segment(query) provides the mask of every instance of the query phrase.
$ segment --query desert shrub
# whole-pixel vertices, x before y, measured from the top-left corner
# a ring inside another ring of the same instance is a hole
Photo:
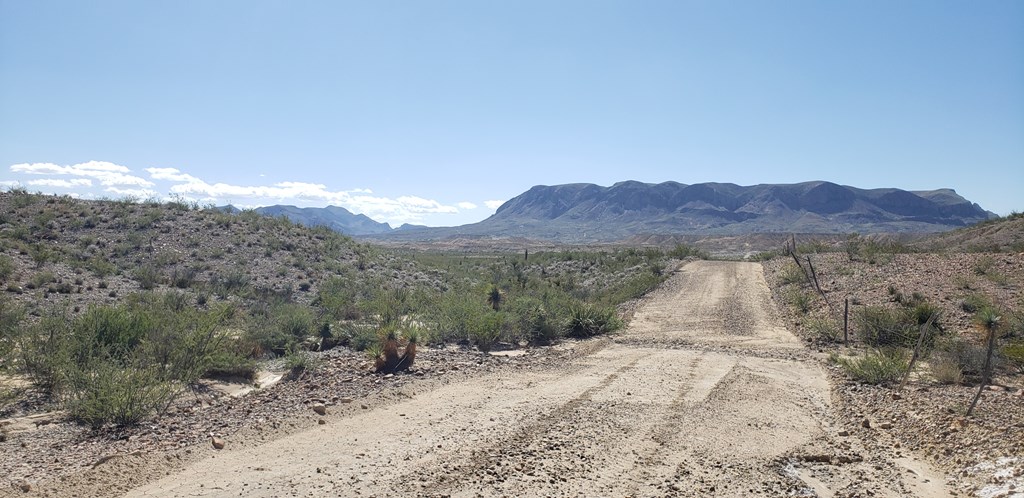
[[[780,282],[784,285],[805,283],[806,277],[803,271],[794,263],[787,263],[782,270],[780,274]]]
[[[995,266],[995,260],[991,256],[982,256],[976,260],[972,267],[975,274],[983,276],[987,275],[993,271]]]
[[[481,351],[486,352],[490,351],[497,342],[501,339],[505,325],[505,317],[504,313],[498,312],[484,313],[476,316],[469,329],[469,338]]]
[[[103,278],[117,273],[117,266],[100,256],[95,256],[86,263],[86,267],[94,273],[97,277]]]
[[[916,343],[919,330],[915,319],[909,316],[906,309],[877,306],[866,306],[855,311],[854,318],[858,326],[858,331],[861,339],[864,343],[878,347],[892,346],[913,347]]]
[[[633,276],[624,280],[619,284],[606,289],[594,295],[592,301],[598,304],[606,306],[612,306],[633,299],[638,299],[659,286],[668,277],[659,272],[650,271]]]
[[[1024,373],[1024,340],[1017,340],[1006,345],[1001,348],[1001,354],[1010,365],[1017,369],[1019,373]]]
[[[968,313],[975,313],[987,307],[991,306],[990,300],[984,295],[976,293],[972,293],[963,297],[960,304],[962,310]]]
[[[313,303],[323,309],[328,316],[336,320],[352,320],[360,318],[361,314],[357,302],[357,290],[355,285],[347,279],[339,277],[333,277],[320,285],[317,298]]]
[[[251,276],[246,272],[239,268],[235,268],[219,275],[213,280],[213,285],[217,293],[221,295],[238,294],[250,286]]]
[[[150,316],[125,306],[92,306],[74,323],[74,332],[76,339],[83,344],[95,343],[102,347],[121,352],[125,354],[139,344],[154,324]]]
[[[188,289],[194,284],[197,273],[197,270],[193,268],[179,268],[175,267],[170,274],[170,284],[174,287],[181,289]]]
[[[179,392],[183,386],[179,383],[165,380],[158,369],[139,365],[127,367],[117,360],[109,358],[93,358],[86,365],[73,364],[65,374],[67,378],[67,387],[63,402],[64,407],[72,418],[94,427],[99,427],[108,423],[127,425],[137,423],[158,411],[162,411]]]
[[[177,311],[166,306],[162,296],[147,293],[119,306],[94,306],[78,318],[71,318],[65,310],[54,311],[24,333],[21,350],[23,360],[21,366],[37,384],[52,391],[74,418],[94,426],[106,423],[133,423],[163,408],[170,399],[202,374],[224,339],[214,332],[228,314],[226,307],[201,314],[190,310]]]
[[[984,367],[987,351],[985,345],[980,342],[959,336],[942,337],[936,344],[936,350],[932,353],[933,359],[937,357],[940,361],[944,359],[957,365],[964,376],[975,377],[980,376]],[[999,356],[994,356],[993,360],[994,364],[998,365]]]
[[[410,292],[404,288],[397,289],[389,289],[378,292],[370,298],[360,303],[360,307],[364,314],[374,317],[381,326],[389,326],[398,322],[401,317],[411,312],[412,308],[410,298]]]
[[[149,290],[155,288],[160,283],[161,279],[159,271],[152,265],[145,265],[138,268],[134,272],[134,277],[142,289]]]
[[[573,305],[569,310],[568,318],[565,328],[566,335],[571,337],[582,338],[605,334],[615,331],[622,327],[622,323],[616,314],[614,308],[599,308],[586,304]]]
[[[883,384],[893,382],[901,378],[908,368],[908,359],[905,351],[895,348],[891,348],[870,352],[856,358],[844,358],[834,354],[830,358],[835,364],[839,365],[848,376],[859,381],[871,384]]]
[[[258,343],[263,350],[272,352],[278,355],[283,355],[317,332],[318,324],[311,308],[299,304],[283,302],[271,305],[264,315],[255,316],[252,326],[252,339]]]
[[[786,294],[787,299],[792,306],[798,311],[803,314],[810,312],[812,301],[812,296],[805,292],[793,289]]]
[[[11,257],[4,254],[0,254],[0,282],[6,282],[13,274],[15,270],[14,260]]]
[[[254,380],[257,372],[257,366],[256,361],[243,352],[237,351],[227,348],[222,348],[212,353],[209,358],[208,363],[203,373],[203,377],[221,378],[230,377],[238,377],[250,380]]]
[[[832,320],[825,318],[811,318],[806,321],[805,326],[814,338],[822,341],[833,342],[837,340],[840,332],[839,328]]]
[[[291,350],[284,358],[284,365],[291,377],[296,377],[307,372],[312,372],[316,370],[321,366],[321,362],[311,354],[305,351]]]
[[[52,282],[56,282],[56,277],[53,272],[49,271],[42,271],[33,275],[30,279],[29,284],[29,288],[39,288],[43,287]]]
[[[332,339],[339,344],[350,348],[357,351],[365,351],[374,345],[379,343],[379,338],[376,329],[370,326],[352,323],[345,323],[332,329]]]
[[[957,359],[948,354],[937,353],[932,355],[929,361],[929,369],[931,374],[938,383],[945,384],[959,384],[963,382],[964,378],[963,370]]]
[[[0,295],[0,369],[8,366],[7,363],[18,339],[21,324],[24,314],[23,308],[4,295]]]
[[[519,337],[533,344],[549,344],[561,337],[561,330],[559,317],[554,313],[539,299],[532,297],[518,297],[510,303],[508,311],[514,318],[514,326]]]
[[[708,259],[709,255],[707,252],[697,248],[683,244],[677,244],[673,249],[669,251],[667,255],[672,258],[679,259],[683,259],[691,257],[701,259]]]
[[[436,309],[430,315],[434,317],[436,334],[435,338],[442,342],[466,340],[470,338],[471,332],[481,316],[493,312],[482,303],[465,294],[457,292],[444,293],[436,306]]]

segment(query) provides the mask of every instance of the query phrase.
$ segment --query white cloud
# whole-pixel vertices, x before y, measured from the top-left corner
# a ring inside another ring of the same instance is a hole
[[[81,192],[82,197],[89,198],[110,195],[143,199],[177,198],[213,205],[231,204],[251,207],[275,204],[293,204],[304,206],[328,204],[342,206],[354,212],[394,224],[421,222],[430,215],[458,214],[460,208],[466,210],[476,209],[478,205],[468,202],[461,202],[454,206],[443,204],[435,200],[410,195],[392,198],[373,195],[373,191],[367,188],[347,190],[333,190],[324,184],[304,182],[281,182],[268,185],[239,185],[227,183],[211,183],[176,168],[164,167],[144,168],[150,179],[138,177],[127,167],[108,162],[91,161],[68,166],[46,163],[27,163],[10,166],[10,172],[31,175],[67,176],[72,178],[47,178],[32,180],[27,184],[53,188],[89,188],[98,183],[102,190],[85,190]],[[14,187],[22,185],[17,181],[5,181],[0,184]],[[157,192],[155,181],[163,183]]]
[[[175,182],[186,182],[199,181],[199,179],[191,175],[183,173],[179,170],[175,168],[147,168],[146,171],[150,174],[151,178],[158,180],[165,180]]]
[[[176,183],[169,188],[170,193],[187,198],[201,197],[218,204],[230,202],[237,205],[245,204],[254,206],[276,203],[293,203],[297,200],[317,204],[324,203],[342,206],[354,212],[365,214],[372,218],[395,223],[418,222],[427,214],[456,214],[459,210],[454,206],[444,205],[437,201],[414,196],[402,196],[396,199],[373,196],[370,189],[332,190],[323,184],[303,182],[281,182],[270,185],[252,185],[248,186],[223,183],[210,183],[174,168],[147,168],[151,178]]]
[[[9,180],[5,181],[0,181],[0,186],[4,187],[9,188],[19,187],[21,184],[19,181]]]
[[[41,186],[67,188],[84,187],[91,187],[93,184],[92,180],[85,178],[77,178],[69,180],[59,179],[47,179],[31,180],[27,182],[28,185],[35,186]]]
[[[50,163],[31,163],[15,164],[10,167],[11,172],[41,175],[58,175],[91,178],[98,180],[103,186],[126,186],[149,187],[154,186],[152,182],[130,174],[131,170],[127,167],[107,162],[97,161],[91,161],[68,166],[63,166]]]
[[[123,189],[116,187],[108,187],[103,191],[115,194],[121,197],[129,197],[136,198],[140,200],[155,199],[160,199],[161,196],[155,191],[148,189]]]
[[[492,209],[496,209],[502,205],[506,201],[496,200],[489,200],[484,202],[484,204],[487,208]]]

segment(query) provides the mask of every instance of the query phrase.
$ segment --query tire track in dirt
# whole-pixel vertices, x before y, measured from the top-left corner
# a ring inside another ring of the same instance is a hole
[[[214,494],[249,496],[381,495],[426,496],[747,496],[812,495],[943,496],[943,489],[916,487],[907,470],[887,455],[865,455],[855,438],[837,436],[830,409],[830,389],[820,365],[782,325],[775,312],[759,264],[697,261],[682,268],[638,310],[629,329],[614,340],[586,342],[568,363],[531,371],[501,372],[419,393],[406,401],[353,415],[326,417],[327,424],[256,446],[227,449],[131,492],[129,496],[176,496]]]

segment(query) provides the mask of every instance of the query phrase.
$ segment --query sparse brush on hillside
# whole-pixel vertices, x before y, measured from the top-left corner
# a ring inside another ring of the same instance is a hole
[[[132,423],[161,410],[168,400],[201,375],[253,377],[258,359],[283,355],[298,363],[302,351],[342,345],[369,352],[391,370],[410,367],[420,344],[460,342],[488,350],[500,344],[549,344],[565,336],[584,337],[610,332],[621,326],[614,307],[649,292],[667,278],[670,260],[708,256],[693,247],[596,251],[539,251],[528,254],[394,252],[359,243],[325,228],[305,228],[282,218],[262,217],[248,210],[235,214],[182,202],[88,201],[13,191],[0,194],[0,212],[7,227],[0,232],[0,280],[10,291],[0,298],[0,368],[21,370],[63,402],[73,415],[88,424]],[[398,334],[392,338],[377,332],[391,328]]]

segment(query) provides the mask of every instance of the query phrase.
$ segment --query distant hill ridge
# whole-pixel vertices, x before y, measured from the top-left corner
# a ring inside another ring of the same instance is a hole
[[[494,215],[478,223],[459,227],[411,229],[384,235],[388,239],[431,239],[461,236],[517,236],[573,242],[618,240],[639,234],[713,234],[724,235],[784,232],[812,233],[935,232],[966,226],[996,216],[950,190],[910,191],[893,188],[863,189],[822,181],[787,184],[767,184],[744,186],[727,183],[703,183],[688,185],[675,182],[652,184],[625,180],[608,187],[584,183],[534,187],[501,205]]]

